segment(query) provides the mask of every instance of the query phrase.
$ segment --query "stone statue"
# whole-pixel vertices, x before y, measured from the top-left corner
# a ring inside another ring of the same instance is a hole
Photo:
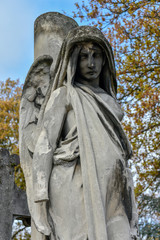
[[[20,154],[23,170],[25,175],[29,207],[32,219],[32,239],[69,240],[122,240],[137,239],[137,214],[135,204],[132,177],[126,161],[131,157],[131,148],[120,122],[123,117],[123,113],[116,99],[117,85],[114,58],[110,44],[99,30],[93,27],[82,26],[72,28],[63,42],[54,72],[50,75],[50,67],[53,59],[49,56],[39,57],[34,63],[29,72],[25,83],[22,97],[20,113]]]

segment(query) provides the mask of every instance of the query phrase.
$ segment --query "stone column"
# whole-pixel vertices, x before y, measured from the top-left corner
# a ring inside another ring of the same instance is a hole
[[[66,36],[69,31],[73,28],[78,26],[77,22],[71,18],[57,12],[48,12],[41,15],[35,20],[34,27],[34,59],[39,58],[37,57],[45,55],[49,55],[53,58],[53,62],[51,68],[51,72],[53,72],[56,62],[62,43]]]

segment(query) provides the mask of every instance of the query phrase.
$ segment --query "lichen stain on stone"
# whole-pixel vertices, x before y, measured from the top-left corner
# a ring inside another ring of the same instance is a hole
[[[45,183],[46,177],[44,172],[43,171],[39,171],[37,174],[37,181],[39,189],[41,189],[43,191],[45,188],[46,190],[46,184]]]
[[[131,191],[131,186],[128,186],[129,179],[128,178],[127,172],[121,160],[117,160],[115,172],[115,178],[114,185],[117,191],[121,193],[121,196],[125,211],[129,221],[130,222],[132,218],[132,208]]]

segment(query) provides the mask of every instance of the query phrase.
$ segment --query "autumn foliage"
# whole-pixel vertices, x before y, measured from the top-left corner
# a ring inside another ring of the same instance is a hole
[[[160,144],[159,143],[160,133],[159,129],[160,123],[160,110],[159,105],[160,91],[159,86],[160,80],[160,3],[155,0],[148,1],[144,0],[89,0],[76,3],[77,10],[74,14],[74,17],[79,17],[83,21],[95,26],[102,30],[113,47],[116,64],[118,85],[118,99],[125,113],[125,117],[123,121],[124,126],[133,148],[133,157],[131,162],[135,183],[135,192],[138,204],[140,220],[141,236],[154,237],[158,234],[157,226],[158,218],[158,208],[160,208],[158,204],[158,192],[160,172],[159,151]],[[150,224],[148,223],[149,218]]]
[[[0,148],[5,148],[9,150],[11,155],[12,154],[18,154],[19,152],[19,145],[18,147],[19,136],[18,132],[19,128],[19,109],[22,90],[22,86],[20,85],[18,80],[14,80],[8,79],[4,82],[0,82]],[[25,189],[25,183],[24,176],[20,167],[20,165],[19,165],[15,167],[15,181],[18,187]]]
[[[9,79],[8,79],[4,82],[0,82],[0,147],[9,149],[11,154],[12,153],[18,153],[18,138],[19,118],[19,109],[21,94],[22,89],[20,85],[18,80],[16,81]]]

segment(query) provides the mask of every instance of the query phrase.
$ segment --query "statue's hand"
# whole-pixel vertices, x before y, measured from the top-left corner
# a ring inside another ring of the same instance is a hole
[[[47,215],[48,215],[47,212],[46,201],[41,202],[35,203],[40,205],[39,207],[39,211],[40,211],[38,215],[39,216],[40,216],[38,220],[37,218],[35,224],[36,226],[38,231],[46,236],[49,236],[51,234],[51,230],[48,222]]]

